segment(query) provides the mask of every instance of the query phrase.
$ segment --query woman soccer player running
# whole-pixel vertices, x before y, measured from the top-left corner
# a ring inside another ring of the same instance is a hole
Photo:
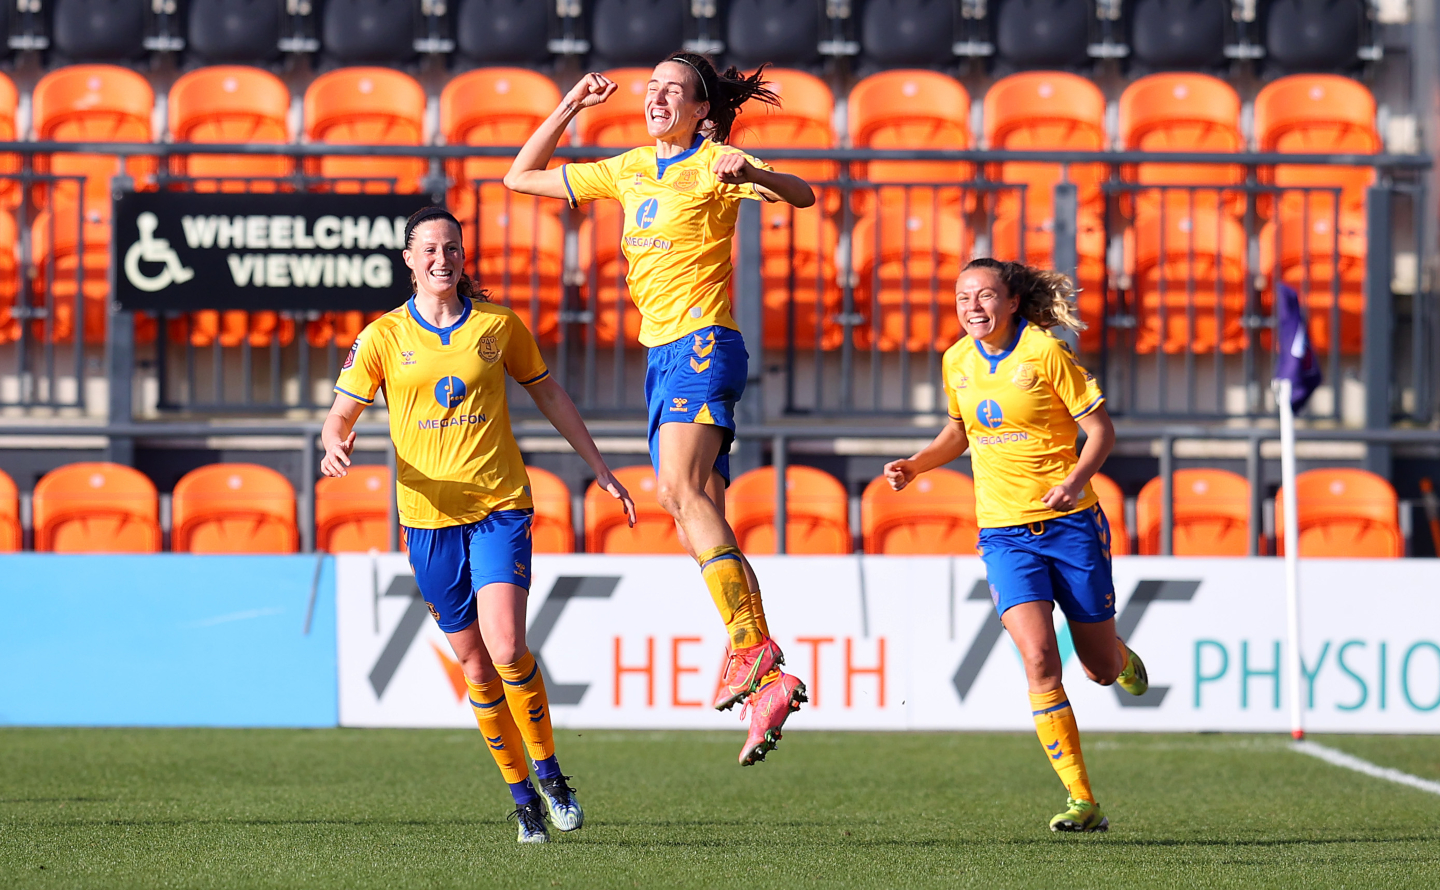
[[[1090,679],[1141,696],[1149,686],[1143,662],[1116,636],[1109,525],[1089,482],[1114,446],[1114,431],[1097,382],[1076,361],[1067,344],[1048,333],[1049,328],[1083,329],[1076,313],[1073,283],[1064,275],[1010,262],[972,260],[958,277],[955,307],[967,336],[945,351],[942,368],[951,421],[930,445],[912,457],[887,464],[884,472],[894,490],[901,490],[918,475],[958,458],[971,446],[981,553],[995,606],[1024,661],[1036,729],[1049,760],[1068,790],[1067,809],[1050,820],[1052,831],[1104,831],[1109,827],[1092,791],[1082,756],[1077,725],[1061,682],[1061,663],[1051,614],[1057,602],[1068,620],[1075,651]],[[1078,428],[1088,435],[1083,454],[1075,453]]]
[[[528,476],[508,419],[505,374],[523,384],[538,407],[594,471],[599,485],[623,503],[633,525],[635,509],[626,490],[614,479],[570,398],[549,375],[534,338],[512,310],[489,303],[465,275],[461,225],[444,209],[429,206],[409,217],[404,234],[404,259],[412,274],[414,293],[406,303],[366,327],[350,351],[334,390],[338,394],[324,425],[322,471],[326,476],[346,476],[355,440],[353,425],[383,387],[399,466],[396,496],[415,579],[432,615],[446,635],[467,679],[470,703],[482,734],[513,795],[520,843],[547,842],[546,815],[561,832],[581,828],[584,814],[557,761],[545,684],[525,641],[527,593],[530,585],[532,504]],[[535,763],[540,793],[530,782],[526,750]]]
[[[703,578],[726,625],[730,650],[716,707],[722,711],[744,701],[751,709],[750,732],[738,760],[750,766],[774,748],[787,715],[806,699],[804,683],[777,670],[784,657],[768,632],[757,580],[724,516],[724,493],[729,481],[728,454],[735,434],[734,408],[745,386],[748,355],[730,308],[731,248],[740,199],[764,199],[805,207],[814,204],[813,190],[800,178],[779,172],[725,145],[740,105],[751,99],[779,105],[758,71],[747,78],[732,67],[721,75],[703,55],[682,51],[656,66],[649,82],[644,108],[646,128],[655,143],[598,163],[579,163],[546,170],[561,134],[581,109],[606,102],[618,86],[598,73],[587,74],[525,143],[504,180],[509,189],[525,194],[566,199],[572,207],[608,197],[624,204],[623,251],[629,263],[628,286],[642,320],[639,341],[649,348],[646,381],[650,452],[657,476],[659,501],[675,521],[683,547],[699,562]]]

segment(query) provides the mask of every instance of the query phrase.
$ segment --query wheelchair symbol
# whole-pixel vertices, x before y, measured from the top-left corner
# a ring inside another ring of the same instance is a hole
[[[185,283],[195,276],[194,270],[182,264],[178,255],[170,246],[168,240],[154,238],[154,233],[158,225],[158,218],[153,212],[144,212],[137,217],[139,240],[130,246],[125,255],[124,268],[127,279],[135,288],[148,293],[157,292],[173,284]],[[147,276],[140,270],[141,261],[152,263],[164,263],[164,268],[157,276]]]

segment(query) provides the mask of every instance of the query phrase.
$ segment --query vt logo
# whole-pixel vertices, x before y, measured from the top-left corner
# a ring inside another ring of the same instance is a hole
[[[530,649],[542,674],[546,675],[549,700],[556,705],[575,705],[580,703],[589,685],[556,683],[543,663],[542,650],[569,601],[576,598],[609,599],[621,579],[616,576],[560,576],[555,582],[541,607],[531,620],[527,632]],[[412,575],[396,575],[382,595],[388,597],[408,597],[410,602],[370,671],[369,680],[377,700],[382,697],[408,651],[428,618],[428,609]],[[543,714],[536,717],[532,711],[532,720],[543,719]]]
[[[1175,602],[1190,602],[1201,583],[1197,580],[1167,580],[1139,580],[1133,593],[1116,619],[1116,634],[1123,639],[1130,639],[1152,603],[1164,601]],[[952,683],[960,700],[964,701],[1004,630],[999,617],[992,609],[979,629],[952,678]],[[1170,687],[1152,684],[1147,693],[1139,697],[1131,696],[1115,685],[1116,699],[1122,707],[1160,708]],[[991,601],[988,585],[984,578],[976,581],[966,601]],[[1067,659],[1073,647],[1066,632],[1059,641],[1062,657]]]

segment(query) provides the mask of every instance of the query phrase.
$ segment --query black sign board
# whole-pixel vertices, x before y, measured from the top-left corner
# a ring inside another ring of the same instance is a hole
[[[206,309],[285,310],[386,310],[401,304],[409,292],[409,275],[402,259],[404,220],[428,201],[421,195],[249,194],[208,194],[163,192],[124,193],[114,204],[112,250],[118,302],[123,309],[185,311]]]

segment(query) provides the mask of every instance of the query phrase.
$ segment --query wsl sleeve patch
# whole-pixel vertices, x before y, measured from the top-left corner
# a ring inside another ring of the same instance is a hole
[[[360,340],[357,336],[345,360],[342,365],[342,370],[347,370],[353,367],[360,345]]]

